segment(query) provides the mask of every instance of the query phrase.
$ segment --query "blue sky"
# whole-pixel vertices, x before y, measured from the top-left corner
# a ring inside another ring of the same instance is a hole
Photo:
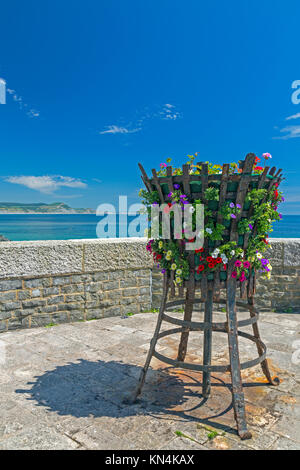
[[[170,156],[179,165],[190,153],[199,152],[200,159],[220,163],[240,160],[249,152],[271,152],[275,166],[284,168],[286,179],[283,186],[287,201],[282,208],[285,214],[300,213],[300,191],[299,184],[300,104],[292,103],[292,83],[300,78],[299,46],[300,40],[300,4],[298,0],[286,2],[271,0],[217,1],[213,2],[168,0],[108,0],[20,1],[12,0],[1,4],[0,31],[0,75],[7,83],[7,104],[0,106],[0,143],[1,166],[0,175],[0,201],[39,202],[63,201],[74,207],[94,207],[103,202],[115,203],[118,194],[128,194],[130,203],[138,200],[137,192],[141,185],[137,162],[141,161],[148,171]]]

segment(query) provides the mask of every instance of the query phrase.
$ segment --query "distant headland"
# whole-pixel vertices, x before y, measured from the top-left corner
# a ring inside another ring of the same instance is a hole
[[[0,214],[94,214],[95,210],[88,208],[72,208],[66,204],[61,202],[57,202],[49,204],[43,203],[20,203],[0,202]]]

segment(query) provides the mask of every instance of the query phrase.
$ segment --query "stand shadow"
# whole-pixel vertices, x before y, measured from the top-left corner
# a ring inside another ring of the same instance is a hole
[[[230,386],[219,378],[214,377],[218,382],[212,386],[212,395],[215,387],[224,387],[228,392],[228,398],[218,407],[223,409],[215,415],[213,409],[208,409],[205,417],[194,416],[190,414],[201,408],[209,399],[203,398],[201,394],[201,381],[184,373],[173,375],[174,368],[158,369],[149,369],[143,392],[135,404],[127,405],[124,399],[135,390],[141,367],[115,361],[100,361],[94,362],[81,359],[75,363],[69,363],[35,377],[35,381],[26,383],[30,388],[16,390],[16,393],[27,395],[25,399],[34,401],[36,406],[44,407],[51,411],[63,416],[70,415],[78,418],[85,417],[119,417],[134,416],[140,414],[153,416],[163,419],[173,418],[178,421],[191,421],[208,425],[236,434],[235,423],[232,422],[233,428],[218,423],[213,420],[227,413],[232,407]]]

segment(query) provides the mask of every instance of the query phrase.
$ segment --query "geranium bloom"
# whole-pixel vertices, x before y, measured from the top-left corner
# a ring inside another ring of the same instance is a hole
[[[250,262],[248,261],[246,261],[243,263],[244,267],[244,268],[249,269],[250,267]]]
[[[256,166],[254,169],[254,171],[263,171],[263,167],[259,166]]]
[[[235,271],[233,271],[231,275],[232,278],[236,278],[237,276],[237,272]]]
[[[211,269],[215,267],[215,263],[212,262],[208,264],[209,268]]]
[[[217,259],[216,257],[216,261],[218,264],[222,263],[222,259],[223,258],[219,257]]]
[[[236,267],[240,267],[242,264],[240,260],[236,260],[234,264]]]
[[[213,262],[213,258],[210,256],[208,256],[206,260],[208,261],[206,262]]]
[[[260,158],[256,156],[255,159],[255,163],[258,163],[260,160]]]
[[[198,274],[205,269],[204,265],[199,265],[197,268],[197,272]]]

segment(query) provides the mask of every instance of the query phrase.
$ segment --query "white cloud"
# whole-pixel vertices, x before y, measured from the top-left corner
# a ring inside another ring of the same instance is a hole
[[[165,105],[156,106],[156,109],[151,110],[147,107],[141,112],[136,112],[136,118],[131,122],[125,125],[120,126],[118,125],[112,125],[108,126],[103,130],[98,133],[102,135],[105,134],[129,134],[136,133],[142,130],[145,122],[157,119],[164,120],[174,121],[182,117],[182,114],[176,110],[176,106],[169,103],[163,104]]]
[[[280,128],[280,133],[286,133],[285,135],[281,136],[274,137],[274,139],[280,139],[285,140],[293,138],[299,138],[300,136],[300,125],[294,125],[290,126],[287,126],[281,129]]]
[[[130,129],[126,127],[120,127],[116,125],[109,125],[111,126],[107,126],[107,129],[99,132],[99,134],[127,134],[139,132],[141,129],[142,128],[138,128]]]
[[[84,188],[88,185],[80,180],[71,177],[57,176],[13,176],[6,178],[5,182],[22,185],[30,189],[36,190],[45,193],[52,193],[61,187],[80,188]]]
[[[290,117],[286,117],[286,121],[287,120],[297,119],[300,118],[300,113],[297,113],[297,114],[289,116]]]
[[[23,97],[17,94],[15,90],[8,88],[7,87],[7,92],[12,98],[14,102],[18,103],[20,109],[25,111],[29,106],[28,104],[24,102]],[[27,113],[26,111],[26,115],[31,118],[37,118],[40,116],[40,112],[34,109],[30,109]]]

